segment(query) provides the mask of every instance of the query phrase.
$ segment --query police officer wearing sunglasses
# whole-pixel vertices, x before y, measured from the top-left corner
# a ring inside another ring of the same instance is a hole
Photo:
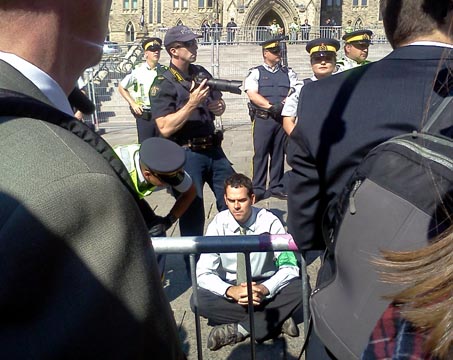
[[[297,110],[301,88],[311,82],[319,80],[332,75],[336,68],[336,54],[340,47],[340,43],[336,40],[331,38],[318,38],[307,43],[306,50],[310,55],[310,61],[313,72],[313,76],[297,82],[290,90],[282,111],[283,121],[283,127],[286,133],[290,135],[295,125],[297,114]]]
[[[179,222],[181,236],[192,236],[203,235],[205,218],[203,198],[204,183],[208,183],[216,198],[217,208],[220,211],[227,209],[223,198],[223,181],[234,172],[221,147],[222,134],[216,131],[215,124],[215,116],[221,116],[225,110],[225,103],[222,98],[222,93],[209,88],[204,80],[198,85],[192,80],[201,73],[204,79],[213,77],[204,67],[193,64],[196,60],[198,47],[197,40],[200,36],[191,31],[188,27],[181,25],[168,29],[164,39],[164,45],[171,58],[169,69],[161,75],[157,77],[150,90],[150,98],[153,105],[153,114],[162,136],[175,142],[184,148],[187,160],[185,165],[185,169],[192,179],[195,185],[197,194],[188,211],[184,213]],[[188,256],[185,263],[188,264]]]
[[[253,175],[252,180],[256,202],[271,196],[281,199],[286,199],[287,195],[283,184],[284,164],[284,146],[286,136],[281,124],[282,122],[281,111],[290,87],[297,81],[297,75],[292,69],[281,65],[281,50],[279,38],[275,38],[261,43],[264,64],[251,69],[244,83],[244,88],[250,101],[248,105],[251,119],[253,123],[253,144],[254,148],[253,165]],[[268,169],[269,171],[269,188],[266,187]],[[270,157],[270,166],[267,165]]]

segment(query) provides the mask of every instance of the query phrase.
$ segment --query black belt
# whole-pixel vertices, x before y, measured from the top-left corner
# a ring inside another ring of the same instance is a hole
[[[176,140],[176,141],[180,146],[191,149],[191,150],[196,151],[208,150],[215,147],[220,146],[221,142],[220,137],[216,134],[212,134],[214,135],[210,135],[202,137],[194,137],[189,139],[181,140],[180,141]]]

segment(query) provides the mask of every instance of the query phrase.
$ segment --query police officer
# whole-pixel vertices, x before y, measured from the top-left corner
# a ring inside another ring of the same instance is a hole
[[[318,38],[307,43],[306,50],[310,55],[310,61],[313,72],[313,76],[297,82],[290,90],[282,110],[283,122],[283,128],[288,135],[290,134],[295,125],[297,114],[297,110],[300,92],[303,86],[311,82],[330,76],[334,71],[336,67],[336,54],[340,47],[340,43],[336,39],[328,38]]]
[[[275,38],[261,43],[264,64],[251,69],[244,83],[244,88],[250,101],[249,105],[250,113],[253,123],[253,141],[254,149],[252,179],[256,201],[272,196],[282,199],[286,199],[287,195],[282,182],[284,171],[284,151],[285,133],[281,125],[282,120],[281,113],[284,101],[290,88],[297,80],[297,75],[289,68],[281,65],[281,49],[279,40]],[[269,189],[266,188],[269,156],[270,157],[269,182]]]
[[[185,213],[196,196],[196,192],[195,187],[189,174],[182,169],[187,159],[185,152],[181,147],[169,140],[157,137],[145,139],[141,144],[122,145],[115,147],[115,151],[126,167],[132,180],[136,191],[140,198],[150,195],[158,187],[165,187],[170,186],[173,190],[173,192],[179,195],[175,203],[169,212],[165,217],[158,216],[151,212],[146,220],[149,228],[150,235],[156,237],[161,236],[165,236],[165,232]],[[165,262],[165,257],[159,255],[158,258],[159,267],[162,275]]]
[[[363,29],[346,33],[342,38],[345,43],[344,46],[344,56],[341,60],[337,61],[337,72],[351,69],[358,66],[364,65],[371,62],[367,60],[369,47],[371,43],[371,37],[373,34],[372,30]]]
[[[136,119],[138,138],[138,142],[141,143],[149,137],[160,136],[154,120],[152,120],[151,111],[151,104],[149,98],[149,90],[156,76],[167,69],[158,63],[160,56],[162,40],[155,37],[150,38],[145,38],[142,42],[145,62],[141,64],[137,67],[120,82],[118,89],[120,93],[129,104],[131,112]]]
[[[195,34],[187,26],[176,26],[168,30],[164,39],[164,45],[171,58],[170,68],[157,78],[151,88],[150,97],[153,107],[153,115],[159,128],[161,135],[183,146],[186,152],[186,159],[185,169],[192,178],[198,194],[188,210],[184,214],[179,221],[181,236],[192,236],[203,235],[205,218],[204,214],[203,193],[203,185],[207,182],[215,194],[218,211],[226,209],[223,194],[223,181],[234,172],[221,147],[222,134],[216,131],[214,121],[216,116],[220,116],[225,110],[225,103],[222,99],[222,92],[211,90],[206,84],[206,79],[196,84],[193,78],[199,75],[203,78],[212,78],[209,72],[201,66],[193,64],[197,57],[197,40],[200,36]]]

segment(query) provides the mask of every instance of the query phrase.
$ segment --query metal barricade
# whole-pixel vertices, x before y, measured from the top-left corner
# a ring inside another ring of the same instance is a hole
[[[250,333],[251,359],[256,359],[255,342],[254,313],[251,288],[251,276],[250,253],[255,252],[288,251],[298,251],[296,244],[290,234],[280,234],[276,235],[268,234],[256,235],[220,236],[165,237],[151,238],[154,250],[158,254],[190,254],[190,260],[192,287],[195,312],[195,318],[198,360],[203,360],[201,333],[200,317],[198,313],[198,290],[196,274],[196,270],[195,255],[205,253],[236,253],[241,252],[245,254],[246,263],[247,285],[249,301],[248,309],[250,324]],[[307,268],[303,257],[301,257],[301,266],[302,290],[304,325],[304,333],[307,337],[308,330],[309,308],[308,304],[309,296],[309,292]]]

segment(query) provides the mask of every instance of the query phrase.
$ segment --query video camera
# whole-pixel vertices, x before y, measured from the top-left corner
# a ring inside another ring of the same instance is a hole
[[[211,78],[210,79],[203,73],[198,73],[193,79],[195,83],[195,88],[199,86],[204,79],[208,79],[206,83],[211,89],[226,92],[237,94],[241,94],[242,90],[240,88],[242,85],[242,81],[236,80],[215,79]]]

